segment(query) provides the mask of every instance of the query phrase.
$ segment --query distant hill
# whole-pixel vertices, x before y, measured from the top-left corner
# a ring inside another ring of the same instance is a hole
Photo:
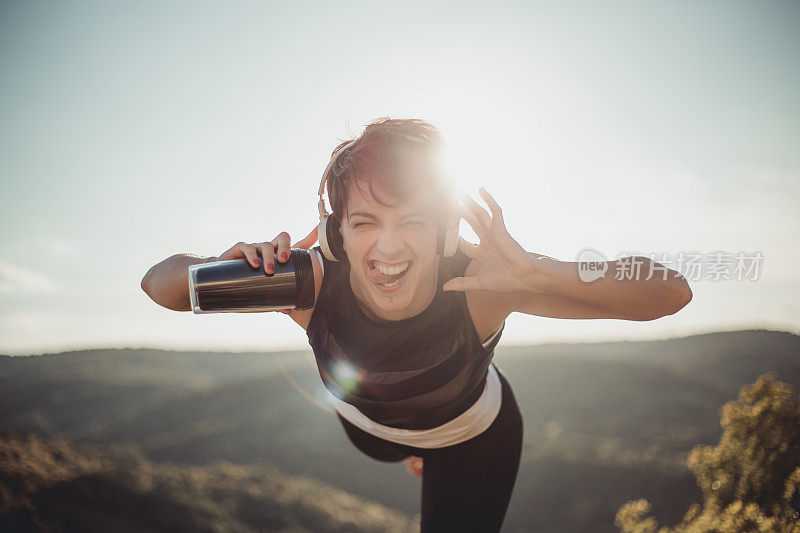
[[[523,461],[503,531],[613,531],[614,512],[628,500],[643,497],[652,502],[660,524],[676,523],[690,503],[701,500],[694,478],[684,464],[687,452],[696,444],[716,442],[720,434],[718,409],[760,375],[772,370],[778,379],[800,389],[800,336],[784,332],[758,330],[714,333],[660,341],[499,346],[494,359],[512,385],[526,422]],[[0,428],[104,446],[113,445],[140,451],[148,460],[202,466],[225,460],[246,467],[269,463],[287,474],[313,477],[354,494],[412,514],[419,512],[419,480],[405,473],[402,464],[381,463],[364,456],[350,444],[334,414],[317,405],[325,396],[310,352],[236,354],[147,350],[91,350],[27,357],[0,357]]]
[[[151,463],[136,454],[105,451],[29,436],[0,432],[0,531],[22,531],[139,532],[143,531],[198,532],[313,532],[408,532],[419,528],[413,521],[399,512],[374,503],[369,503],[315,480],[285,475],[268,465],[246,466],[223,463],[202,467]]]

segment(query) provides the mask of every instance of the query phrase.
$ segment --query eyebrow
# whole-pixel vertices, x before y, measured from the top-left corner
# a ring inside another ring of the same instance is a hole
[[[355,212],[348,213],[348,221],[352,217],[356,216],[360,216],[374,220],[378,220],[378,217],[370,213],[357,211]],[[414,212],[414,213],[401,216],[401,221],[409,218],[415,218],[419,217],[421,218],[425,216],[423,213],[418,212]]]
[[[348,215],[348,220],[353,217],[356,216],[360,216],[368,218],[377,220],[377,217],[369,213],[361,212],[349,212]]]

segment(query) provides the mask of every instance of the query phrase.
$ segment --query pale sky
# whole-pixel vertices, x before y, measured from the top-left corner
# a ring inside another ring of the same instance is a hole
[[[800,2],[671,1],[382,3],[150,2],[0,2],[0,335],[0,353],[27,354],[93,347],[151,347],[262,351],[308,347],[305,333],[284,314],[191,314],[162,309],[140,290],[140,279],[152,265],[179,251],[217,256],[238,241],[269,241],[283,229],[300,239],[316,224],[316,189],[332,148],[378,116],[421,117],[441,128],[449,144],[451,167],[461,188],[473,194],[484,185],[502,205],[510,233],[528,250],[571,262],[588,246],[612,258],[620,253],[759,252],[764,256],[757,281],[691,281],[694,299],[682,312],[653,322],[579,321],[512,315],[504,332],[502,344],[656,338],[759,326],[800,332],[800,98]]]

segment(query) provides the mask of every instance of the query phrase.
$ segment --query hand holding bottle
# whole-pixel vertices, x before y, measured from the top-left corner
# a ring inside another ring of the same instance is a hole
[[[238,242],[218,257],[219,261],[234,259],[246,259],[255,269],[260,266],[259,256],[263,259],[265,272],[269,275],[274,274],[276,261],[284,263],[289,259],[291,248],[309,249],[317,240],[317,225],[307,236],[291,246],[291,238],[288,232],[284,231],[280,233],[271,241],[252,243]]]

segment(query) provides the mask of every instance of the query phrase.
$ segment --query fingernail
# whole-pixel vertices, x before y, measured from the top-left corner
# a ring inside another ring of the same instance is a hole
[[[266,268],[267,268],[267,272],[273,273],[274,271],[274,265],[270,263],[271,264],[268,264]]]
[[[286,261],[288,257],[288,253],[284,252],[282,254],[281,252],[280,258],[282,261]]]
[[[254,266],[257,267],[258,267],[260,263],[258,259],[255,259],[254,262]]]

